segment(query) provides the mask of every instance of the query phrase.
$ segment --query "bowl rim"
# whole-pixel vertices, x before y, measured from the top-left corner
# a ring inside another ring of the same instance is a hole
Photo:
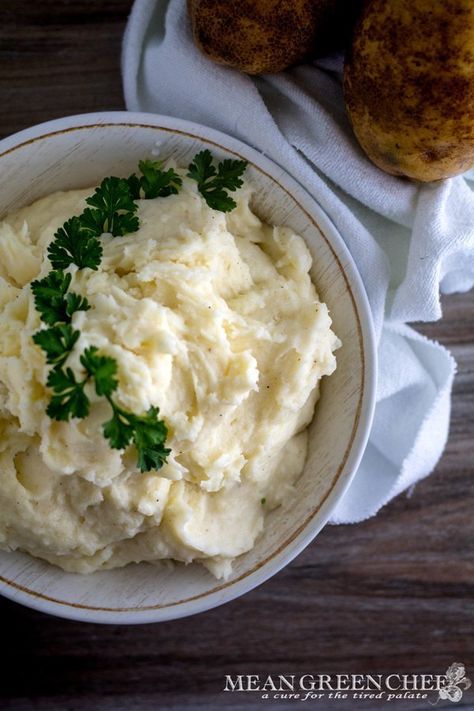
[[[316,536],[326,523],[352,481],[365,449],[370,432],[375,406],[377,367],[376,341],[371,311],[364,285],[353,259],[341,235],[321,207],[305,188],[276,163],[247,144],[224,133],[187,120],[145,112],[104,111],[63,117],[38,124],[10,135],[0,141],[0,158],[23,146],[54,135],[80,130],[120,126],[157,129],[194,137],[247,160],[292,196],[328,245],[346,282],[358,321],[357,326],[360,335],[363,381],[351,439],[331,487],[319,504],[289,538],[252,569],[234,580],[218,584],[210,591],[173,603],[132,608],[104,608],[57,599],[32,590],[0,575],[0,594],[9,599],[42,612],[77,621],[117,624],[137,624],[171,620],[206,611],[237,598],[266,581],[294,559]]]

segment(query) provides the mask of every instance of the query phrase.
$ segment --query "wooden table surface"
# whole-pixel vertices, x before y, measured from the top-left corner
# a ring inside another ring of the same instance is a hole
[[[449,347],[458,362],[448,446],[434,474],[417,486],[411,496],[401,495],[368,522],[352,526],[327,527],[292,564],[259,588],[236,601],[201,615],[165,624],[125,627],[75,623],[50,617],[1,599],[0,606],[2,664],[0,668],[0,709],[78,710],[255,708],[265,705],[250,694],[222,694],[224,674],[345,673],[425,672],[442,674],[453,661],[464,662],[474,680],[473,603],[474,581],[473,511],[474,361],[474,297],[472,293],[444,298],[444,320],[419,329]],[[0,35],[0,131],[1,137],[33,124],[64,115],[104,109],[123,109],[119,61],[122,33],[131,4],[130,0],[2,0]],[[310,708],[380,709],[379,702],[325,703]],[[392,709],[428,709],[427,702],[413,701],[389,704]],[[459,705],[441,704],[436,708],[474,708],[474,693],[470,690]],[[279,709],[296,709],[294,702],[265,704]]]

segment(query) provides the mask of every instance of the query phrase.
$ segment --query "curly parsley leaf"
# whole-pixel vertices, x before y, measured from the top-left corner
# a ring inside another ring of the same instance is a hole
[[[83,234],[87,235],[91,238],[97,240],[104,232],[104,215],[100,210],[87,207],[79,217],[81,227]],[[102,245],[101,248],[101,258],[102,256]]]
[[[206,149],[197,154],[189,166],[187,175],[197,182],[199,191],[210,208],[224,212],[228,212],[236,208],[236,202],[229,196],[227,191],[233,191],[242,186],[243,182],[241,178],[247,166],[247,161],[227,159],[218,164],[217,171],[213,163],[212,154]]]
[[[103,429],[104,436],[109,440],[111,448],[118,449],[124,449],[133,441],[137,450],[138,457],[137,465],[142,472],[149,471],[153,469],[158,470],[162,467],[171,451],[170,449],[164,447],[168,431],[164,421],[158,418],[159,412],[158,407],[151,407],[144,416],[139,416],[125,411],[112,403],[113,410],[112,418],[104,424]]]
[[[53,325],[58,322],[67,322],[69,319],[66,311],[67,305],[65,297],[71,282],[71,274],[66,274],[61,271],[51,271],[47,276],[40,280],[33,281],[30,286],[34,296],[35,306],[40,315],[41,320],[48,325]]]
[[[211,152],[207,149],[196,154],[192,162],[188,167],[188,176],[196,181],[199,185],[203,184],[212,177],[216,175],[216,169],[213,163],[213,158]]]
[[[69,318],[71,318],[73,314],[78,311],[87,311],[91,308],[87,298],[80,295],[74,292],[71,292],[66,295],[66,313]]]
[[[61,270],[66,269],[69,265],[74,264],[80,269],[87,268],[97,270],[102,257],[102,247],[97,238],[101,233],[88,234],[85,230],[83,224],[83,216],[79,217],[73,217],[66,221],[62,227],[58,229],[54,236],[54,239],[48,247],[48,255],[54,270]]]
[[[113,236],[123,236],[136,231],[139,229],[139,220],[137,216],[130,213],[126,213],[122,214],[116,214],[114,217],[110,231]]]
[[[134,199],[139,199],[143,196],[144,200],[159,197],[167,197],[173,194],[177,194],[182,184],[182,178],[178,175],[174,169],[162,170],[162,161],[143,160],[139,162],[139,168],[143,176],[139,177],[134,174],[128,178],[129,189]]]
[[[117,388],[119,383],[116,377],[118,369],[117,363],[112,357],[98,355],[99,349],[93,345],[84,350],[84,352],[80,357],[80,361],[89,376],[93,377],[95,382],[96,395],[109,397]]]
[[[126,178],[130,194],[134,200],[140,199],[141,197],[140,189],[141,191],[140,178],[135,173]]]
[[[122,236],[131,232],[137,231],[139,227],[138,217],[132,213],[114,213],[109,219],[104,213],[97,209],[86,208],[80,217],[83,228],[92,235],[100,236],[104,233],[110,233],[114,236]]]
[[[74,292],[67,293],[69,287],[71,282],[71,274],[66,274],[61,271],[51,271],[45,278],[32,282],[31,287],[34,296],[35,306],[40,315],[41,320],[45,323],[52,326],[59,323],[69,323],[74,312],[81,310],[86,311],[90,309],[90,305],[87,299]]]
[[[133,440],[137,450],[138,456],[138,466],[142,473],[151,469],[158,470],[162,467],[171,451],[170,449],[164,447],[168,432],[167,428],[163,420],[158,419],[159,411],[158,407],[150,407],[145,416],[135,416],[135,430]]]
[[[89,212],[83,222],[92,229],[101,229],[101,233],[110,233],[114,236],[122,236],[130,232],[138,231],[139,225],[138,217],[134,214],[138,208],[130,192],[128,181],[122,178],[112,177],[107,177],[101,183],[92,196],[86,199],[87,204],[96,209]]]
[[[129,191],[127,180],[122,178],[114,177],[106,177],[95,190],[94,194],[86,199],[87,204],[100,210],[106,214],[111,214],[115,212],[122,211],[135,212],[137,208]]]
[[[74,330],[70,324],[59,324],[44,330],[40,330],[33,335],[33,341],[45,352],[47,363],[56,366],[62,366],[68,357],[80,335],[79,331]]]
[[[230,191],[234,191],[242,186],[243,184],[242,176],[245,171],[248,164],[246,161],[234,159],[226,159],[218,164],[218,170],[216,180],[221,181],[223,187]]]
[[[104,436],[109,442],[111,448],[120,450],[126,448],[132,441],[134,433],[133,415],[125,412],[113,404],[113,413],[111,419],[103,424],[103,432]]]
[[[65,371],[59,368],[55,368],[49,373],[47,384],[52,389],[54,393],[47,408],[47,415],[53,419],[61,421],[67,421],[72,417],[81,419],[88,416],[90,409],[90,403],[88,397],[84,391],[84,387],[87,379],[83,381],[77,381],[75,376],[72,370],[68,367]]]

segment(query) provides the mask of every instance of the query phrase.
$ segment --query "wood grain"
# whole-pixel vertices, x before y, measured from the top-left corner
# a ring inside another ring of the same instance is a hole
[[[355,526],[327,527],[301,556],[273,579],[241,599],[197,617],[156,625],[126,628],[88,625],[55,619],[0,600],[2,630],[0,696],[1,709],[57,711],[155,709],[251,709],[265,705],[250,694],[223,694],[224,674],[246,673],[337,672],[343,673],[426,672],[443,673],[452,661],[463,661],[474,678],[474,549],[473,540],[474,330],[474,294],[454,295],[444,300],[444,319],[436,324],[426,324],[419,330],[449,346],[459,364],[453,399],[451,433],[446,451],[434,474],[416,486],[410,497],[403,495],[382,510],[376,518]],[[0,135],[4,135],[44,120],[77,112],[123,108],[119,68],[120,39],[131,3],[127,0],[1,2],[0,53]],[[350,704],[325,702],[310,708],[382,709],[377,702]],[[474,708],[474,695],[471,689],[460,704],[438,705],[437,709]],[[390,708],[417,710],[430,708],[425,702],[391,703]],[[296,709],[295,703],[270,703],[270,708]]]

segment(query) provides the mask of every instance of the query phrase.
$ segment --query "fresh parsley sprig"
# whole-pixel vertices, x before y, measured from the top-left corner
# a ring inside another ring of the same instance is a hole
[[[64,364],[73,348],[80,336],[80,332],[73,329],[70,324],[58,324],[47,329],[36,332],[33,336],[33,341],[45,352],[47,363],[55,366],[60,367]]]
[[[89,378],[87,377],[78,382],[71,368],[62,369],[57,367],[50,371],[47,381],[47,385],[53,390],[53,395],[47,407],[46,412],[50,418],[60,421],[67,421],[72,417],[83,419],[88,416],[90,409],[90,402],[84,390],[86,384]]]
[[[86,213],[93,213],[89,208],[79,217],[73,217],[66,221],[62,227],[57,230],[53,241],[48,248],[48,256],[54,270],[64,270],[73,263],[80,269],[87,268],[97,270],[101,261],[103,251],[102,246],[97,237],[102,233],[97,229],[95,233],[88,229]]]
[[[112,397],[118,386],[116,361],[111,357],[99,355],[97,346],[87,347],[79,359],[86,373],[82,380],[77,380],[71,368],[56,368],[50,372],[47,383],[54,393],[48,406],[47,413],[53,420],[66,421],[72,418],[85,418],[90,412],[90,402],[85,389],[87,383],[93,379],[97,395],[106,397],[112,409],[112,418],[103,424],[104,437],[108,440],[111,448],[121,450],[133,443],[137,451],[137,466],[142,472],[161,469],[171,451],[164,446],[168,432],[167,428],[163,420],[159,419],[159,408],[151,407],[145,415],[137,415],[120,408]]]
[[[99,350],[96,346],[89,346],[80,357],[80,361],[89,377],[94,378],[96,392],[98,396],[110,397],[118,386],[118,380],[116,376],[118,371],[117,361],[109,356],[102,356],[98,354]]]
[[[126,411],[117,404],[113,396],[118,387],[117,362],[111,357],[100,355],[96,346],[87,347],[79,358],[84,371],[84,377],[79,380],[66,362],[80,337],[80,332],[72,327],[72,317],[75,312],[90,310],[90,304],[86,298],[69,290],[73,276],[64,271],[73,264],[79,269],[98,270],[102,259],[103,248],[99,238],[106,232],[116,237],[137,231],[139,226],[136,200],[170,196],[178,193],[182,185],[182,179],[174,169],[163,170],[162,161],[143,160],[139,162],[140,177],[134,174],[127,178],[107,177],[86,201],[88,206],[81,215],[70,218],[56,232],[47,251],[53,270],[43,279],[31,283],[36,308],[47,327],[39,330],[33,336],[33,340],[45,353],[47,363],[53,366],[47,378],[47,385],[53,393],[47,408],[47,415],[59,421],[87,417],[90,411],[90,401],[86,391],[87,382],[93,381],[97,395],[106,398],[112,408],[112,416],[103,426],[103,434],[113,449],[124,449],[133,443],[137,450],[138,458],[137,465],[142,472],[161,468],[170,452],[165,446],[168,430],[163,420],[159,419],[159,408],[152,406],[143,416]],[[227,194],[242,186],[242,176],[247,164],[243,161],[226,159],[214,167],[211,152],[204,150],[197,154],[188,169],[188,176],[197,182],[199,192],[211,208],[227,212],[235,208],[237,203]]]
[[[98,348],[92,345],[84,350],[80,357],[80,361],[85,371],[85,375],[82,380],[77,380],[75,375],[71,368],[62,369],[57,367],[51,371],[48,377],[47,384],[53,391],[53,395],[47,409],[47,414],[53,419],[64,421],[74,418],[82,419],[88,415],[90,410],[90,402],[84,388],[91,378],[95,378],[95,388],[98,395],[110,394],[118,387],[118,380],[114,377],[117,371],[117,363],[113,358],[97,355]]]
[[[103,429],[104,435],[113,449],[123,449],[133,442],[136,448],[138,456],[137,465],[143,473],[152,469],[158,470],[162,467],[171,451],[164,446],[168,434],[168,430],[163,420],[159,419],[159,408],[151,406],[145,415],[139,416],[125,411],[117,406],[112,399],[108,398],[113,410],[112,418],[104,424]]]
[[[227,159],[220,162],[216,168],[213,163],[212,153],[206,149],[197,154],[188,168],[187,176],[196,181],[200,192],[209,207],[227,213],[236,207],[236,202],[228,195],[228,191],[234,191],[243,185],[242,175],[248,165],[246,161]]]
[[[90,309],[90,304],[86,298],[74,292],[67,293],[72,279],[72,274],[67,274],[60,270],[56,270],[50,272],[47,276],[40,280],[32,281],[31,288],[34,296],[35,306],[40,315],[41,320],[48,325],[54,325],[58,323],[70,323],[73,313],[77,311],[86,311]]]
[[[178,193],[182,185],[182,178],[178,175],[174,169],[162,170],[163,162],[161,161],[143,160],[139,162],[139,169],[142,174],[140,178],[134,174],[128,178],[128,183],[130,192],[134,199],[150,199],[160,197],[166,197]]]
[[[79,294],[67,291],[71,283],[72,276],[61,271],[52,271],[43,279],[32,282],[31,287],[34,296],[36,308],[40,315],[41,320],[51,327],[36,332],[33,336],[33,341],[45,352],[47,363],[59,368],[64,364],[77,341],[80,335],[79,331],[73,329],[71,325],[72,315],[77,311],[86,311],[90,309],[90,305],[87,299]]]
[[[106,177],[91,197],[86,198],[86,202],[89,206],[78,216],[73,217],[66,221],[63,226],[56,231],[54,239],[48,248],[48,255],[54,270],[63,270],[73,264],[80,269],[87,268],[98,270],[104,251],[98,237],[105,233],[109,233],[115,236],[121,236],[139,230],[139,221],[136,215],[137,206],[131,194],[127,180],[115,177]]]
[[[129,178],[106,177],[92,195],[86,199],[88,206],[81,215],[70,218],[54,235],[54,239],[48,248],[48,255],[54,270],[63,270],[74,263],[79,269],[88,268],[97,270],[102,258],[103,250],[98,238],[105,233],[109,233],[116,237],[134,232],[139,229],[136,200],[170,196],[178,193],[182,185],[182,179],[172,167],[163,171],[163,162],[146,159],[139,162],[140,177],[133,173]],[[211,208],[225,212],[236,208],[236,202],[227,194],[242,186],[242,177],[247,165],[247,161],[227,159],[220,162],[216,168],[213,164],[212,154],[206,149],[197,154],[189,166],[187,175],[197,182],[199,191]]]
[[[96,236],[108,232],[114,236],[121,236],[139,230],[139,221],[135,213],[138,207],[130,193],[128,182],[125,178],[106,177],[92,195],[86,199],[86,203],[95,209],[86,213],[90,229],[96,231]]]
[[[112,357],[98,355],[98,348],[92,346],[85,350],[80,360],[88,375],[94,379],[96,393],[100,396],[104,396],[108,401],[112,409],[112,418],[103,425],[104,435],[113,449],[124,449],[133,442],[137,450],[138,456],[138,466],[142,472],[153,469],[157,470],[162,467],[171,451],[164,447],[168,431],[164,422],[158,418],[159,408],[151,406],[145,415],[139,416],[120,408],[114,400],[112,395],[118,388],[117,371],[117,363]]]

